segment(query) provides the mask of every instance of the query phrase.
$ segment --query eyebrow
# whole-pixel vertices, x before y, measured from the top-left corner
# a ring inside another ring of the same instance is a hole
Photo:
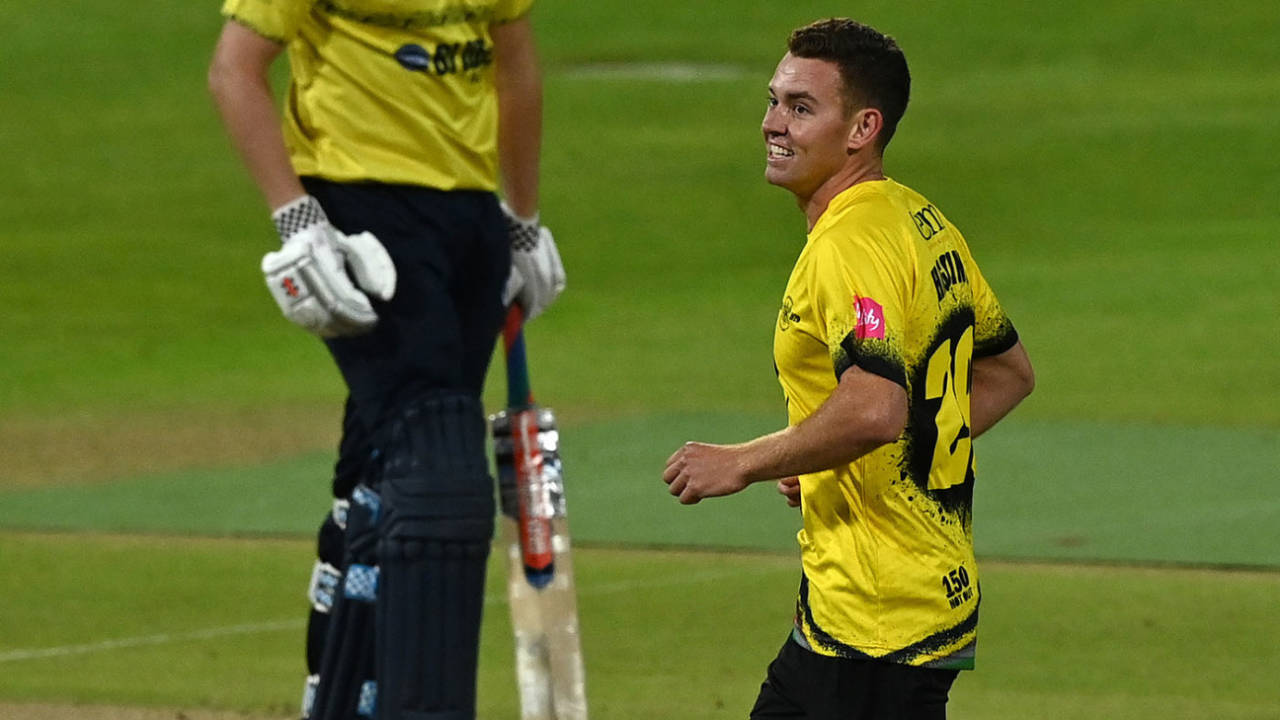
[[[817,98],[807,91],[800,91],[796,92],[789,92],[784,94],[783,99],[789,102],[794,102],[798,100],[806,100],[815,104],[819,102]],[[768,91],[776,97],[777,93],[771,85]]]

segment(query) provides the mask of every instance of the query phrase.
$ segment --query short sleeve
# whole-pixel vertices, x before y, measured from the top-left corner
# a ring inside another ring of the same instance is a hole
[[[814,246],[810,290],[837,378],[850,368],[855,366],[906,387],[906,369],[902,347],[909,294],[901,262],[896,262],[871,244],[835,235],[814,239],[820,245]]]
[[[293,39],[311,8],[312,2],[308,0],[225,0],[221,11],[223,16],[241,23],[266,38],[284,43]]]
[[[971,269],[969,272],[972,289],[975,321],[974,340],[974,357],[987,357],[1000,354],[1013,347],[1019,340],[1018,334],[997,298],[993,290],[987,282],[975,262],[971,260],[968,264]]]

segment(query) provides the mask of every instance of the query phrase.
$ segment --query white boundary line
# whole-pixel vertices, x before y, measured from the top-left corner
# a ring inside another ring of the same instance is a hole
[[[37,649],[14,650],[0,653],[0,663],[7,662],[89,654],[116,649],[159,645],[237,635],[243,635],[300,628],[304,624],[302,620],[295,619],[286,621],[269,621],[193,631],[182,633],[160,634],[108,640],[94,643]]]
[[[113,650],[162,645],[240,635],[250,635],[300,629],[306,624],[303,618],[250,623],[177,633],[167,633],[106,640],[100,642],[30,649],[19,649],[0,652],[0,663],[15,662],[93,654]],[[704,583],[739,575],[782,570],[779,566],[716,571],[674,576],[651,581],[628,580],[579,589],[579,595],[598,596],[627,592],[653,587]],[[485,606],[506,604],[506,595],[486,594]]]

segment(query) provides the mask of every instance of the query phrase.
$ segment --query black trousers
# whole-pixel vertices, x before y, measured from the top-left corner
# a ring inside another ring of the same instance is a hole
[[[819,655],[802,647],[789,636],[771,665],[749,718],[756,720],[783,718],[814,720],[945,720],[949,690],[959,671],[923,668],[867,659],[836,658]]]
[[[386,303],[371,298],[380,323],[368,334],[325,341],[349,390],[333,487],[335,497],[344,497],[369,474],[376,455],[378,430],[408,401],[438,392],[463,393],[479,398],[504,314],[501,295],[510,267],[510,244],[496,195],[480,191],[441,191],[422,187],[364,183],[338,183],[304,177],[305,189],[319,201],[335,227],[346,234],[370,231],[384,244],[397,269],[396,295]]]

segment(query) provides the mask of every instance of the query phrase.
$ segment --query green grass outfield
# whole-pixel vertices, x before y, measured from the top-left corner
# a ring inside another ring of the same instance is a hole
[[[1265,0],[1219,5],[1094,0],[1058,6],[745,1],[732,4],[539,0],[536,11],[547,81],[544,216],[561,243],[570,290],[528,333],[535,390],[561,413],[594,718],[741,717],[787,624],[796,571],[791,544],[797,518],[766,489],[682,509],[665,496],[657,475],[666,456],[684,439],[734,441],[776,427],[784,415],[770,360],[771,324],[804,227],[790,196],[763,183],[759,124],[770,74],[790,28],[813,18],[851,12],[897,36],[913,66],[913,102],[887,157],[888,174],[924,192],[961,227],[1019,329],[1039,371],[1037,394],[978,445],[977,544],[987,564],[979,671],[964,675],[953,696],[954,718],[1280,718],[1280,695],[1269,680],[1280,658],[1280,492],[1280,244],[1279,192],[1280,14]],[[217,1],[141,0],[126,13],[100,0],[12,0],[0,20],[5,109],[0,115],[0,234],[0,581],[0,718],[27,702],[216,709],[287,718],[299,695],[301,594],[336,430],[341,384],[321,347],[278,317],[256,266],[273,241],[266,212],[218,127],[203,81],[218,24]],[[495,590],[484,631],[483,718],[515,716],[505,611]],[[485,399],[496,410],[504,389],[497,379]]]
[[[18,703],[55,698],[71,703],[221,709],[284,718],[295,710],[299,688],[302,587],[311,543],[295,540],[221,540],[136,536],[69,536],[0,532],[10,588],[0,623],[0,671],[5,679],[3,700]],[[1280,660],[1280,617],[1275,612],[1280,573],[1149,570],[991,563],[984,569],[984,622],[978,671],[964,674],[953,691],[952,718],[989,719],[1089,717],[1199,719],[1274,718],[1280,699],[1269,670]],[[786,634],[796,577],[795,558],[785,554],[579,549],[575,559],[592,716],[600,720],[664,717],[702,719],[745,717],[765,667]],[[480,718],[517,718],[502,563],[493,563],[482,643]]]
[[[980,554],[1003,559],[1099,561],[1280,568],[1280,498],[1271,482],[1280,463],[1280,447],[1270,433],[1114,426],[1102,437],[1097,425],[1015,421],[979,441],[981,479],[975,491],[976,541]],[[714,427],[712,439],[731,439],[769,430],[772,416],[705,414],[659,415],[571,426],[563,431],[563,452],[576,539],[598,545],[653,545],[792,551],[799,514],[782,503],[771,487],[761,485],[735,497],[684,508],[673,501],[658,478],[664,451],[694,433]],[[253,467],[200,469],[157,473],[111,482],[0,490],[0,527],[74,531],[275,535],[312,533],[330,504],[324,479],[333,459],[329,452],[315,452]],[[1220,457],[1203,454],[1202,439],[1243,459],[1230,474],[1218,475]],[[1079,454],[1076,447],[1087,444],[1091,451]]]

